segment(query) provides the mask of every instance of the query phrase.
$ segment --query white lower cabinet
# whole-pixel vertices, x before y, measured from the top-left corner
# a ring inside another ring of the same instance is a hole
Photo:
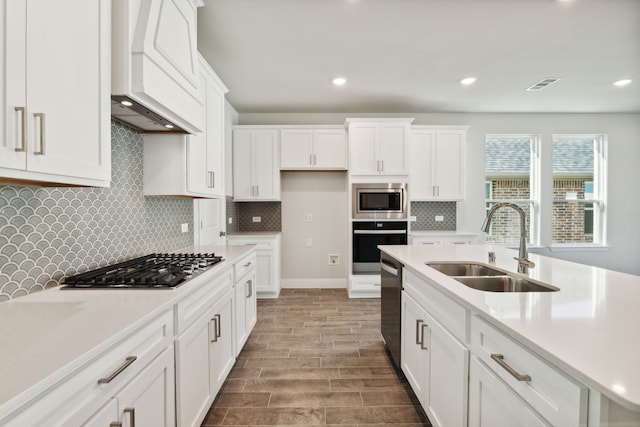
[[[402,293],[402,314],[403,318],[401,364],[402,369],[431,422],[435,426],[467,426],[467,370],[470,351],[422,308],[406,291]]]
[[[235,332],[234,353],[236,356],[240,353],[257,321],[256,277],[256,256],[253,254],[236,263],[234,291],[234,304],[235,312],[234,316],[235,324]]]
[[[203,420],[216,395],[235,361],[233,335],[233,303],[232,272],[231,268],[208,283],[204,284],[176,305],[178,336],[175,341],[176,377],[176,418],[178,427],[199,426]]]
[[[258,234],[253,234],[231,235],[227,237],[228,244],[235,245],[256,245],[256,282],[255,289],[259,298],[277,298],[281,289],[281,271],[280,262],[281,258],[280,249],[280,234],[266,235],[262,235]]]
[[[512,390],[506,385],[480,361],[476,357],[472,357],[470,365],[469,388],[469,427],[513,427],[517,426],[538,427],[546,427],[551,426],[544,419],[537,414]]]

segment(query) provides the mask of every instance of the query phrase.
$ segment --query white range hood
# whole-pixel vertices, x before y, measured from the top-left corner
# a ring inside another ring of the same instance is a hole
[[[202,132],[204,126],[204,100],[198,68],[197,37],[197,8],[204,5],[202,0],[112,0],[112,117],[145,132],[169,132],[192,133]]]

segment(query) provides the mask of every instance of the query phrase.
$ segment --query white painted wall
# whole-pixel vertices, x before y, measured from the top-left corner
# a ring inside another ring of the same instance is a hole
[[[347,190],[347,176],[345,172],[281,172],[282,222],[282,287],[346,287],[347,263],[350,258],[347,253],[348,239]],[[338,254],[340,258],[340,265],[329,265],[328,254]],[[307,239],[311,239],[312,246],[307,248]],[[311,215],[312,222],[307,222],[307,215]]]
[[[343,124],[346,117],[415,117],[414,125],[469,125],[467,155],[467,200],[458,203],[458,231],[478,231],[484,216],[484,135],[491,133],[528,133],[541,135],[544,156],[551,156],[550,142],[552,134],[587,134],[602,133],[608,135],[609,149],[608,203],[608,252],[548,252],[551,236],[542,236],[543,253],[547,255],[633,274],[640,275],[640,189],[640,114],[465,114],[461,113],[439,114],[349,114],[337,113],[333,114],[240,114],[239,124]],[[315,266],[307,265],[309,273],[289,271],[289,264],[304,264],[314,260],[308,257],[307,253],[289,248],[287,241],[283,240],[283,278],[293,277],[289,274],[304,275],[294,277],[315,277]],[[297,211],[305,206],[301,203],[285,204],[283,195],[283,228],[287,222],[301,214]],[[337,246],[346,245],[348,236],[335,236]],[[314,223],[317,234],[325,231],[326,224]],[[551,214],[550,208],[543,210],[543,221],[550,221]],[[542,184],[550,184],[550,170]],[[295,182],[287,182],[288,186],[295,187]],[[342,203],[346,203],[346,190]],[[552,191],[548,187],[546,197]],[[298,194],[297,199],[304,199]]]

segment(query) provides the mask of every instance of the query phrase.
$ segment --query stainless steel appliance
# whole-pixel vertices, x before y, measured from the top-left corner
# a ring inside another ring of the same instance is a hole
[[[352,219],[408,219],[408,204],[407,183],[354,183],[352,186]]]
[[[398,261],[381,252],[380,264],[381,272],[381,331],[387,348],[396,367],[400,368],[401,344],[401,303],[402,281],[402,271],[403,265]]]
[[[63,279],[64,285],[62,289],[171,289],[176,287],[216,264],[224,260],[223,257],[212,254],[152,254],[140,257],[105,267],[77,274]]]
[[[352,248],[352,270],[354,274],[376,274],[380,272],[380,252],[377,245],[407,245],[407,221],[359,221],[353,223]]]

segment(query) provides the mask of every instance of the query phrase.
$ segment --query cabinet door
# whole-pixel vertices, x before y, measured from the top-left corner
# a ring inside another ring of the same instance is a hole
[[[175,425],[174,372],[174,366],[173,347],[169,347],[140,372],[117,396],[119,404],[120,418],[123,427],[144,426],[171,427]]]
[[[101,408],[97,411],[88,419],[83,423],[79,425],[82,427],[102,427],[109,426],[118,419],[118,410],[117,399],[112,398]]]
[[[256,291],[255,287],[256,281],[256,272],[254,268],[251,272],[243,276],[240,281],[235,284],[235,289],[234,302],[235,312],[234,316],[235,322],[235,355],[239,354],[247,340],[250,333],[255,325],[257,316],[256,295]]]
[[[257,291],[266,292],[274,292],[276,288],[273,278],[275,274],[273,265],[274,255],[271,250],[263,251],[265,250],[256,250],[257,276]]]
[[[110,68],[109,38],[110,34],[110,2],[95,0],[68,0],[52,2],[47,0],[30,0],[26,2],[27,13],[26,52],[27,98],[26,102],[27,128],[29,143],[27,154],[27,169],[31,171],[63,176],[109,181],[111,165],[110,152],[110,94],[109,90]]]
[[[458,426],[463,427],[467,425],[468,368],[469,356],[469,350],[448,332],[434,319],[427,315],[424,323],[428,322],[429,335],[428,346],[429,358],[428,377],[429,389],[426,403],[430,419],[434,425],[445,426]]]
[[[405,292],[402,293],[401,368],[420,403],[426,407],[426,402],[428,389],[427,378],[427,371],[429,366],[428,339],[428,327],[425,322],[426,314],[422,308]]]
[[[253,160],[252,149],[254,137],[254,132],[247,130],[235,130],[233,134],[233,178],[234,200],[250,200],[254,198],[253,167]]]
[[[207,175],[208,193],[217,196],[225,196],[224,164],[225,154],[224,146],[225,124],[225,91],[214,82],[208,80],[206,88],[206,116],[207,138]]]
[[[208,311],[191,325],[188,329],[175,340],[176,376],[176,411],[178,427],[198,426],[205,416],[214,397],[215,393],[212,389],[212,381],[210,345],[210,325],[211,313]]]
[[[278,130],[258,130],[256,134],[254,148],[254,159],[252,162],[254,170],[254,184],[256,187],[256,200],[279,200],[280,196],[280,180],[279,163],[278,134]]]
[[[313,147],[313,163],[315,168],[322,169],[331,169],[342,170],[347,169],[347,156],[345,131],[342,129],[318,129],[314,130]]]
[[[375,175],[379,174],[379,165],[376,151],[377,127],[375,123],[355,123],[349,125],[349,137],[350,165],[349,170],[351,175]]]
[[[283,129],[281,132],[281,146],[280,169],[307,169],[313,167],[313,129]]]
[[[208,185],[208,162],[211,151],[208,146],[209,121],[207,119],[209,116],[208,107],[205,102],[205,107],[203,112],[205,116],[203,132],[201,132],[186,136],[187,144],[187,163],[186,167],[187,173],[187,191],[191,193],[200,194],[206,194],[209,192]],[[206,75],[201,71],[200,78],[200,86],[203,99],[206,99]]]
[[[437,130],[437,142],[434,155],[436,161],[433,164],[437,189],[437,195],[439,199],[458,200],[464,199],[464,171],[466,130],[453,129],[451,130]]]
[[[216,394],[219,390],[234,364],[235,360],[233,334],[233,290],[229,290],[212,309],[212,320],[210,323],[210,341],[212,360],[211,372],[212,376],[213,393]]]
[[[410,182],[409,193],[411,200],[428,200],[433,198],[435,194],[434,169],[434,162],[433,154],[435,150],[435,142],[436,134],[435,130],[429,129],[415,129],[411,131],[410,142],[410,157],[409,166]]]
[[[401,123],[381,123],[379,126],[378,151],[378,159],[380,163],[379,169],[381,174],[386,175],[408,175],[408,137],[409,125]]]
[[[469,427],[549,427],[549,425],[497,377],[479,361],[475,357],[471,357],[469,381]]]

